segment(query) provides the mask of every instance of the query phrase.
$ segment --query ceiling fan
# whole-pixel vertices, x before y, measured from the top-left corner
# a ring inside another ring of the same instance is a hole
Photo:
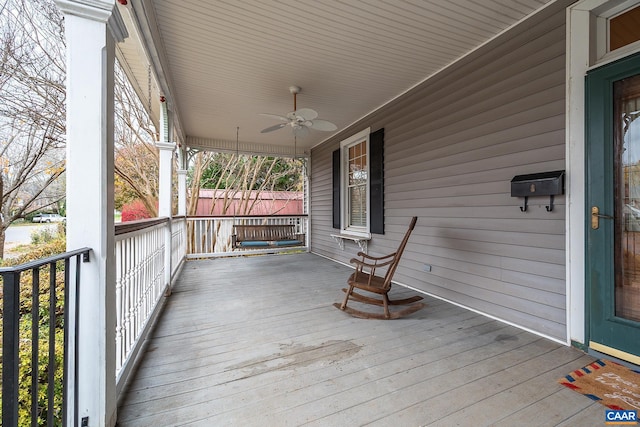
[[[297,86],[290,86],[289,91],[294,95],[294,111],[287,113],[286,116],[261,113],[260,115],[276,119],[282,122],[278,124],[264,129],[260,133],[267,133],[289,126],[291,127],[294,135],[302,137],[309,133],[309,128],[321,131],[333,131],[337,129],[337,125],[325,120],[317,119],[318,113],[312,109],[306,108],[297,109],[297,94],[301,92],[301,88]]]

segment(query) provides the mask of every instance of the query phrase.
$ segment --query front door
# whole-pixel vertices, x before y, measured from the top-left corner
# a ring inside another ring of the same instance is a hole
[[[587,324],[590,348],[640,365],[640,55],[635,55],[588,72],[586,89],[587,115],[586,143],[587,167],[587,246],[586,250]]]

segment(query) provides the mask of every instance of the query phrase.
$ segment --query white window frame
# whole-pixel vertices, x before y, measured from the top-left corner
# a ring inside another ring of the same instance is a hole
[[[344,140],[340,144],[341,168],[340,172],[341,180],[341,204],[341,234],[344,234],[368,238],[371,238],[370,228],[371,224],[370,215],[371,214],[370,191],[370,128],[367,128]],[[349,226],[349,202],[348,181],[349,177],[348,170],[349,153],[348,148],[365,140],[366,148],[367,179],[366,190],[366,227],[357,227]]]

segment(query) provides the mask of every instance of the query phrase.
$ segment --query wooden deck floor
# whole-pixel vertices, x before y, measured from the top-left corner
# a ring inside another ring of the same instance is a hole
[[[342,426],[351,425],[406,426],[436,425],[441,426],[528,425],[603,426],[605,407],[559,385],[556,379],[594,360],[580,352],[444,302],[426,297],[428,307],[406,318],[391,321],[355,319],[331,306],[340,299],[349,268],[317,256],[305,253],[188,262],[148,344],[144,358],[118,408],[118,426]],[[412,295],[413,291],[395,287],[395,295]]]

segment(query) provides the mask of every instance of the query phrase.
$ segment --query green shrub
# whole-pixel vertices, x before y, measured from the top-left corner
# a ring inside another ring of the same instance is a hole
[[[58,237],[44,244],[42,244],[30,251],[15,258],[4,259],[2,263],[3,267],[15,266],[65,252],[66,250],[66,241],[64,237]]]
[[[35,245],[46,243],[50,242],[58,237],[59,233],[57,229],[53,229],[52,227],[46,226],[32,232],[30,236],[31,238],[31,243]]]
[[[20,279],[20,342],[19,357],[20,361],[19,372],[19,401],[18,406],[19,426],[31,426],[31,396],[30,392],[32,367],[31,362],[32,336],[31,327],[33,320],[33,297],[32,275],[31,271],[24,271]],[[46,425],[48,403],[47,399],[49,346],[50,296],[50,270],[48,266],[44,266],[39,270],[38,303],[39,307],[36,320],[39,324],[38,341],[38,365],[37,369],[38,387],[37,401],[38,405],[38,425]],[[62,425],[62,386],[63,364],[63,329],[64,301],[64,262],[57,262],[55,273],[55,327],[54,396],[54,425]],[[17,258],[4,260],[4,266],[18,265],[64,252],[66,244],[64,237],[59,237]],[[2,306],[0,300],[0,314],[2,314]],[[3,327],[0,323],[0,334]]]
[[[57,233],[60,238],[65,238],[66,234],[66,221],[61,222],[57,223],[56,228]]]

